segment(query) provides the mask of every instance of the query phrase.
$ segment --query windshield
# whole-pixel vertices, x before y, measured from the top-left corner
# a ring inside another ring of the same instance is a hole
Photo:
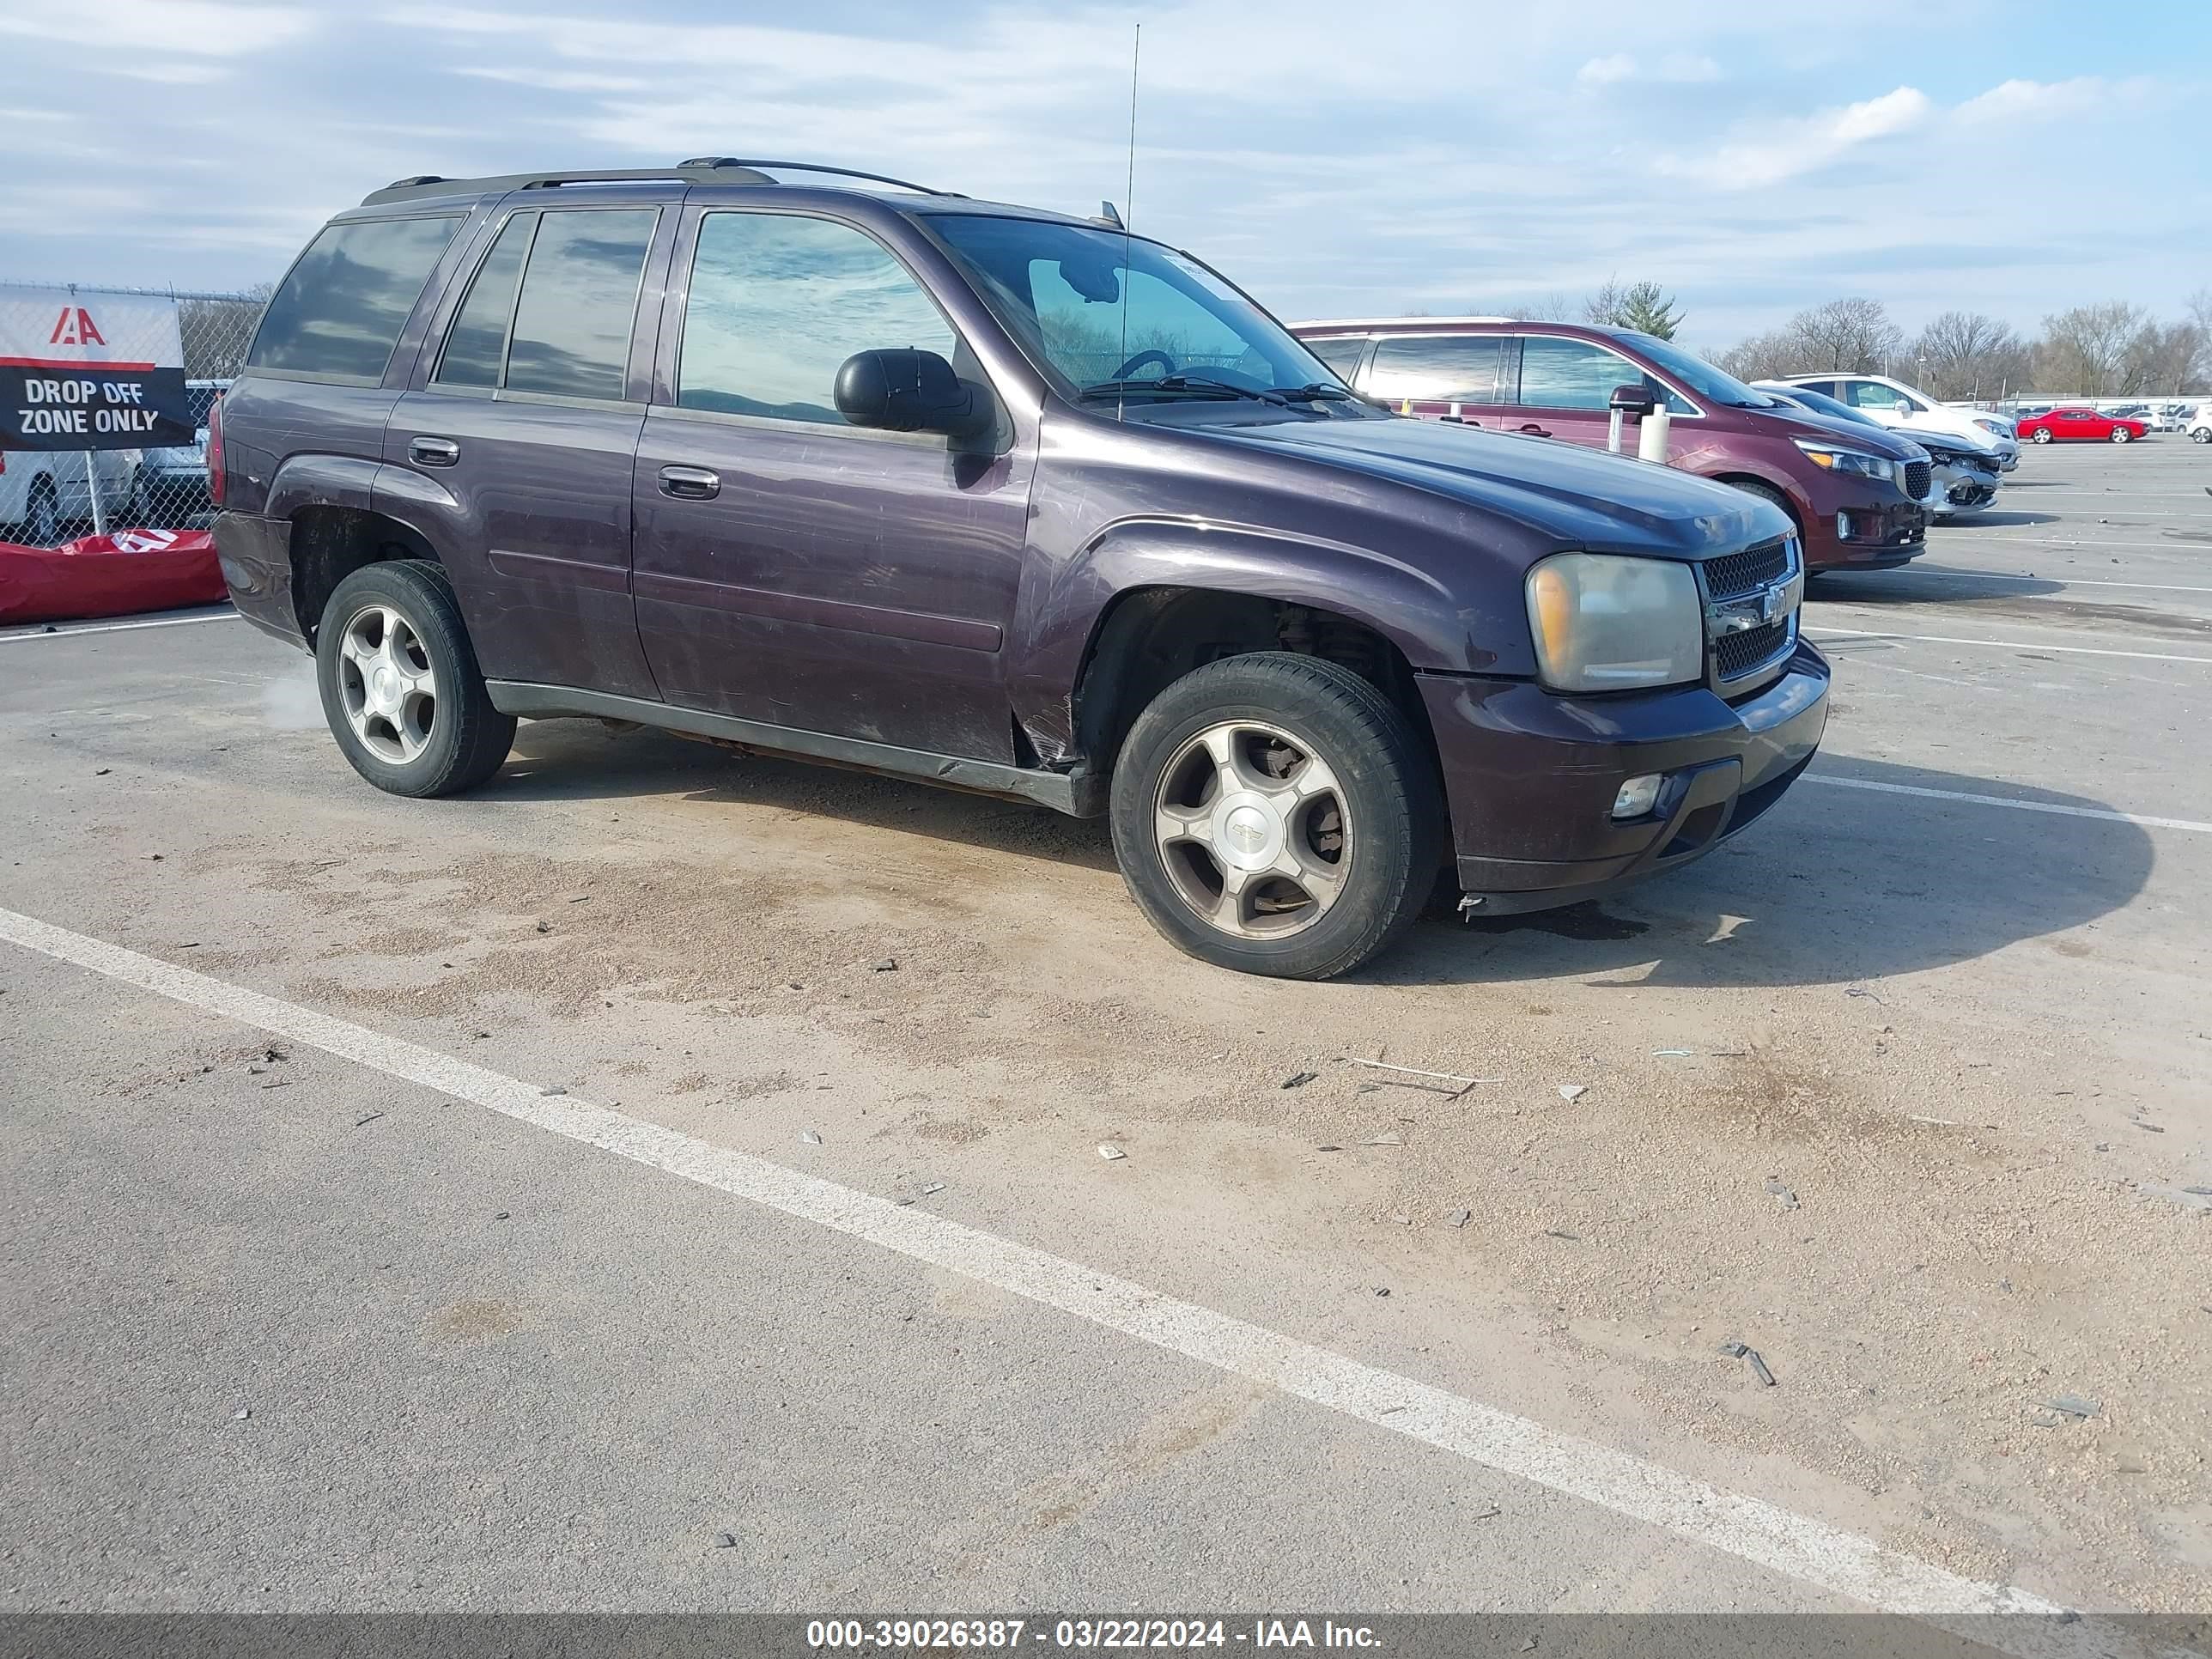
[[[1218,396],[1224,386],[1251,392],[1342,386],[1342,381],[1310,351],[1206,268],[1160,245],[1079,225],[977,215],[932,215],[927,222],[965,266],[984,297],[1029,350],[1077,396],[1091,387],[1149,398]]]
[[[1831,396],[1802,386],[1791,386],[1785,390],[1775,389],[1770,395],[1796,403],[1818,414],[1879,429],[1881,424],[1872,417]],[[1767,388],[1753,388],[1764,391]]]
[[[1641,333],[1630,336],[1638,352],[1692,392],[1716,403],[1732,407],[1764,408],[1777,406],[1778,400],[1755,389],[1706,361],[1668,341]]]

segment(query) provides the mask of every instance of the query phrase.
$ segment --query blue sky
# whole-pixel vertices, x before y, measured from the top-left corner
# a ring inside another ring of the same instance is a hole
[[[2031,331],[2046,311],[2123,297],[2169,316],[2212,277],[2212,179],[2204,116],[2212,87],[2212,3],[1862,0],[1832,5],[1635,0],[1196,0],[1114,6],[812,2],[802,7],[674,0],[356,0],[332,5],[224,0],[0,0],[0,278],[227,287],[276,275],[323,216],[397,175],[663,162],[700,153],[793,156],[872,167],[981,196],[1091,212],[1101,197],[1124,199],[1131,24],[1145,24],[1133,222],[1200,254],[1288,317],[1477,310],[1650,276],[1680,296],[1691,343],[1723,345],[1840,294],[1871,295],[1910,328],[1947,307],[1986,310]]]

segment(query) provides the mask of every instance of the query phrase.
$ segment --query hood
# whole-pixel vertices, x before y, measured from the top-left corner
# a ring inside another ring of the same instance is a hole
[[[1776,408],[1736,411],[1757,420],[1773,435],[1823,442],[1848,437],[1852,446],[1867,453],[1901,463],[1928,459],[1914,434],[1904,429],[1878,425],[1869,425],[1792,405]]]
[[[1792,528],[1786,514],[1757,496],[1673,469],[1553,440],[1403,417],[1354,420],[1297,420],[1204,428],[1206,439],[1244,449],[1279,454],[1424,491],[1512,520],[1565,546],[1693,559],[1787,535]]]

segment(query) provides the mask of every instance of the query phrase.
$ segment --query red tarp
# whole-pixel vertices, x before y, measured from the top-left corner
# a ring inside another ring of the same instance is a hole
[[[0,625],[103,617],[218,603],[228,597],[210,532],[137,528],[81,538],[53,549],[41,549],[0,542]]]

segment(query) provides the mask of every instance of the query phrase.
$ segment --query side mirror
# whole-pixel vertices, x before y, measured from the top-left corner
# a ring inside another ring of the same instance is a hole
[[[1650,416],[1656,407],[1656,400],[1647,384],[1622,384],[1615,387],[1610,395],[1609,407],[1613,411],[1624,415],[1634,415],[1639,417]]]
[[[848,358],[836,374],[833,399],[840,414],[852,425],[902,432],[931,431],[963,439],[988,432],[995,419],[988,392],[959,380],[950,363],[935,353],[912,348],[866,350]]]

